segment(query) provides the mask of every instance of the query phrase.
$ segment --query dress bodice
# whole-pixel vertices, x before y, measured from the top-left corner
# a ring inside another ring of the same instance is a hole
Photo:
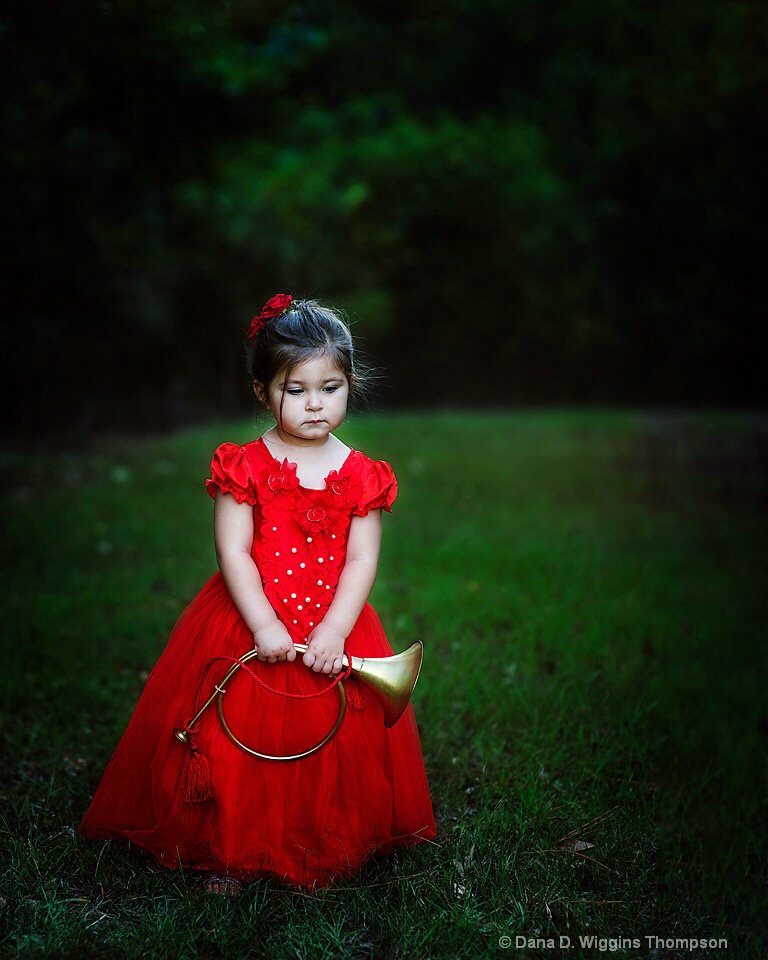
[[[247,502],[254,507],[254,536],[251,554],[260,572],[265,594],[295,642],[302,642],[325,615],[333,598],[345,560],[350,527],[353,516],[364,516],[372,509],[390,509],[397,493],[397,483],[391,468],[385,461],[375,461],[352,449],[340,469],[329,472],[321,489],[307,488],[300,484],[295,463],[274,459],[263,440],[259,439],[242,446],[227,442],[216,449],[211,465],[211,478],[206,485],[212,498],[219,492],[232,494],[240,503]]]

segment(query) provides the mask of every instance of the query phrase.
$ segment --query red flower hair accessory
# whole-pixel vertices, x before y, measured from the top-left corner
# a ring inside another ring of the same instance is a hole
[[[249,339],[253,339],[269,319],[286,314],[292,307],[293,299],[292,295],[286,294],[279,294],[274,296],[265,304],[260,313],[252,319],[248,335]]]

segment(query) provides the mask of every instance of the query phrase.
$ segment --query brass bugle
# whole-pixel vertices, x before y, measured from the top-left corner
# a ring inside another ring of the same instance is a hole
[[[383,708],[385,725],[388,729],[395,724],[407,707],[419,676],[423,657],[423,645],[421,641],[416,641],[408,648],[399,654],[381,658],[363,658],[352,655],[351,660],[351,672],[370,689]],[[306,652],[307,645],[297,643],[296,648],[299,653]],[[344,666],[349,663],[347,655],[343,655]]]
[[[345,668],[351,663],[351,671],[371,692],[382,707],[385,727],[390,728],[395,724],[407,707],[419,676],[423,655],[423,645],[421,641],[416,641],[402,653],[382,658],[360,657],[343,655],[342,661]],[[242,664],[258,655],[254,648],[239,658],[240,662],[233,664],[224,677],[214,688],[208,699],[188,723],[187,728],[194,727],[211,704],[218,699],[218,714],[225,731],[231,740],[243,750],[263,759],[281,760],[298,759],[311,754],[322,748],[337,732],[344,717],[346,706],[346,697],[343,687],[343,681],[338,683],[340,704],[339,713],[333,727],[319,742],[309,749],[298,754],[286,755],[267,755],[249,747],[238,739],[227,724],[223,708],[223,698],[229,681]],[[188,729],[178,728],[173,731],[177,739],[184,743],[189,743]],[[295,644],[297,653],[304,653],[307,649],[307,644]]]

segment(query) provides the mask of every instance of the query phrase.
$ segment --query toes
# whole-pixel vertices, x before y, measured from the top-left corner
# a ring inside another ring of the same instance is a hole
[[[241,892],[242,887],[240,881],[232,877],[211,874],[205,882],[205,892],[214,895],[232,897],[238,896]]]

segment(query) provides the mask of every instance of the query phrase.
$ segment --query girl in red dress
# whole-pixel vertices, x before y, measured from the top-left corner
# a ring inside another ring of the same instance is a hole
[[[339,710],[338,691],[315,697],[343,669],[342,653],[375,658],[393,655],[379,619],[367,600],[375,579],[380,543],[382,510],[390,511],[398,488],[391,467],[346,446],[332,434],[345,418],[349,394],[357,388],[351,333],[334,312],[315,303],[278,294],[250,324],[249,368],[258,401],[275,416],[275,426],[245,447],[225,442],[215,451],[206,488],[215,501],[214,528],[219,569],[179,618],[80,826],[83,837],[127,840],[149,852],[161,865],[205,870],[209,892],[235,894],[242,880],[266,877],[304,887],[327,885],[356,871],[369,856],[434,838],[435,826],[413,708],[387,730],[379,701],[353,676],[345,681],[348,708],[338,733],[320,750],[302,759],[280,762],[259,758],[241,749],[226,734],[212,706],[193,727],[189,722],[234,662],[252,647],[258,653],[246,666],[275,692],[268,691],[240,668],[226,685],[226,722],[241,739],[262,753],[281,756],[304,752],[332,727]],[[174,729],[187,726],[191,748],[174,737]],[[294,645],[309,645],[299,659]]]

